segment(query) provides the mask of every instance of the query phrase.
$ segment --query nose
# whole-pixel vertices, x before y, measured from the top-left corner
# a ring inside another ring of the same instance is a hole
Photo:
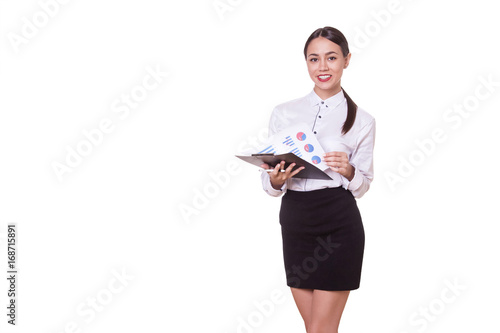
[[[324,70],[328,70],[328,65],[326,59],[321,59],[319,65],[319,70],[326,71]]]

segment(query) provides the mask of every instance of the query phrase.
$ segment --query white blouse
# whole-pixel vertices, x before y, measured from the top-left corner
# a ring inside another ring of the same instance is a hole
[[[294,178],[288,179],[280,190],[274,189],[270,182],[270,175],[266,172],[262,172],[262,182],[264,190],[270,195],[277,197],[285,193],[287,189],[298,191],[311,191],[325,188],[341,186],[351,191],[354,197],[361,198],[368,189],[373,178],[373,154],[375,134],[375,119],[365,111],[358,107],[355,121],[348,133],[342,136],[342,128],[347,115],[347,102],[342,91],[324,101],[313,91],[304,97],[280,104],[273,110],[269,125],[269,135],[272,135],[296,123],[303,122],[309,125],[325,152],[338,151],[345,151],[348,155],[350,164],[355,168],[354,178],[350,181],[330,168],[325,171],[333,180],[308,179]]]

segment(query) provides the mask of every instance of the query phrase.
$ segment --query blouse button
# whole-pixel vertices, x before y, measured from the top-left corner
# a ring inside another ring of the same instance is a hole
[[[324,101],[321,101],[321,104],[324,104]]]
[[[317,117],[322,118],[322,116],[320,115]]]
[[[314,131],[314,134],[317,134],[317,131]]]

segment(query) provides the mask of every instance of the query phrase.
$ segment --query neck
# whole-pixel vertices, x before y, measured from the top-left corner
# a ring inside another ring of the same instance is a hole
[[[334,89],[329,90],[325,90],[321,89],[316,86],[314,88],[315,93],[323,100],[325,100],[335,95],[341,91],[341,87],[339,84],[339,86],[334,88]]]

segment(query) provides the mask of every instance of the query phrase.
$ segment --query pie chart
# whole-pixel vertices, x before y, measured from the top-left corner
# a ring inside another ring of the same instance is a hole
[[[313,156],[312,158],[312,162],[315,164],[319,164],[321,162],[321,158],[318,156]]]
[[[314,150],[314,146],[310,144],[306,144],[304,147],[305,151],[308,152],[313,152]]]
[[[296,136],[298,140],[303,141],[306,139],[306,135],[302,132],[298,132]]]

